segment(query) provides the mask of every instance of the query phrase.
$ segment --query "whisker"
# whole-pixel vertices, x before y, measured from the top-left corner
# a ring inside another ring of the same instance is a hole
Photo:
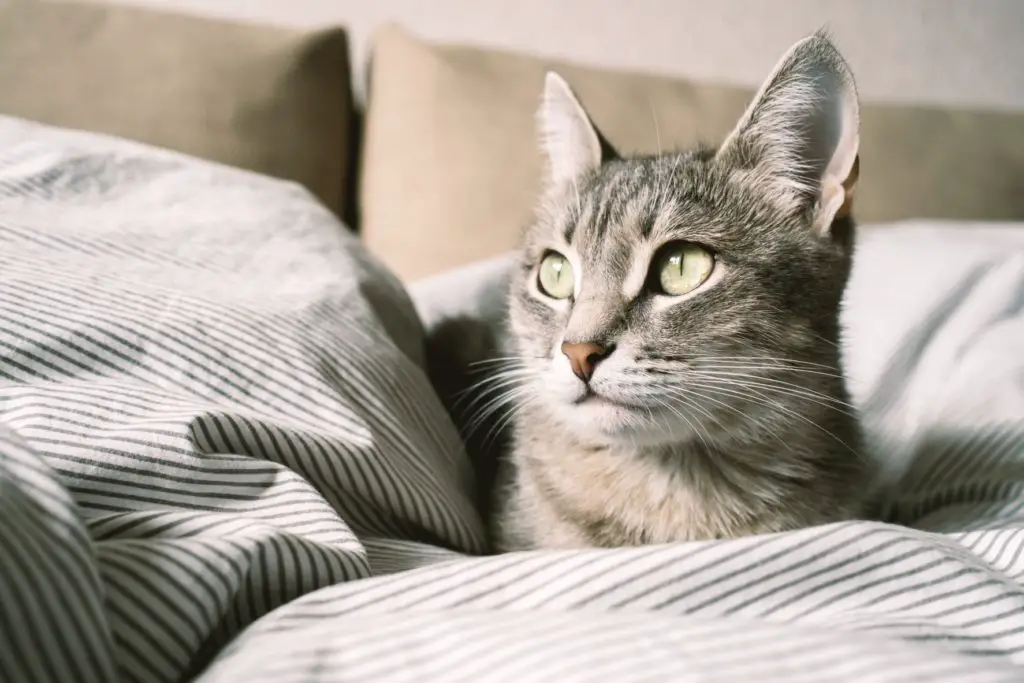
[[[652,101],[649,95],[647,97],[650,110],[654,124],[656,136],[658,152],[658,156],[662,156],[662,144],[660,134],[660,129],[655,109]]]
[[[484,446],[488,447],[493,444],[493,440],[499,438],[502,433],[512,422],[518,413],[523,411],[528,406],[535,401],[538,397],[531,395],[524,397],[518,397],[512,405],[511,409],[493,425],[484,438]]]
[[[689,376],[698,376],[708,378],[739,378],[760,384],[766,387],[786,388],[800,394],[814,397],[854,409],[855,406],[831,395],[808,387],[781,380],[775,377],[739,372],[729,372],[716,371],[712,372],[702,371],[692,372]]]
[[[776,373],[783,372],[798,375],[821,377],[826,377],[832,379],[844,379],[844,375],[834,372],[829,372],[813,369],[794,367],[790,368],[774,365],[747,365],[715,363],[713,364],[701,364],[689,369],[690,372],[699,372],[709,370],[765,372],[772,372]]]
[[[691,408],[699,411],[710,420],[714,422],[723,432],[727,429],[717,417],[707,409],[702,406],[695,400],[693,398],[681,393],[675,396],[686,405],[693,407]]]
[[[760,356],[747,357],[731,356],[696,356],[689,359],[693,363],[713,362],[720,363],[740,363],[763,364],[767,367],[804,367],[835,371],[837,368],[833,365],[782,357]]]
[[[746,421],[753,420],[748,414],[740,409],[716,398],[700,390],[700,387],[688,386],[685,391],[678,388],[674,388],[677,392],[676,397],[682,399],[691,398],[695,403],[699,400],[710,401],[737,414]],[[778,435],[777,431],[769,430],[768,434],[784,446],[786,445],[782,438]],[[726,431],[723,425],[715,417],[715,420],[723,431]],[[690,393],[695,394],[692,398],[686,395]]]
[[[517,384],[521,384],[524,378],[519,376],[503,376],[489,378],[485,381],[479,383],[474,387],[480,390],[466,408],[467,410],[474,404],[492,394],[514,388]]]
[[[825,343],[837,348],[841,348],[841,345],[834,341],[826,338],[815,332],[808,330],[809,333],[817,340]],[[785,314],[789,312],[783,308],[767,302],[761,301],[761,305],[771,308],[776,311]]]
[[[513,388],[491,399],[476,412],[472,416],[467,422],[466,430],[464,436],[465,441],[469,441],[486,422],[490,418],[498,411],[510,404],[514,405],[521,392],[519,388]]]
[[[660,405],[672,412],[685,422],[689,427],[699,438],[709,453],[712,450],[708,442],[700,432],[697,426],[683,414],[683,412],[661,398],[654,397],[654,400]]]
[[[739,389],[735,388],[737,384],[730,384],[729,388],[696,381],[691,384],[748,400],[765,407],[772,407],[790,416],[798,419],[812,426],[833,439],[852,453],[857,455],[856,451],[833,433],[807,417],[756,391],[739,385]],[[758,403],[758,397],[762,402]]]
[[[477,388],[497,379],[516,376],[525,376],[534,374],[534,370],[529,368],[521,367],[519,368],[510,368],[502,370],[491,370],[489,375],[477,381],[468,388],[472,389]]]
[[[748,414],[737,407],[723,401],[715,397],[694,390],[693,385],[688,385],[685,390],[679,387],[669,385],[660,387],[666,389],[676,398],[684,401],[689,400],[699,406],[695,398],[689,394],[696,394],[703,400],[709,401],[722,408],[733,412],[737,414],[746,421],[751,419]],[[701,407],[708,418],[714,420],[721,430],[726,431],[725,426],[705,408]]]
[[[733,382],[729,377],[752,377],[743,375],[713,374],[707,374],[702,377],[708,380],[725,382],[762,390],[775,392],[779,394],[805,400],[850,416],[856,416],[856,407],[850,403],[826,394],[788,383],[763,379],[755,377],[738,382]]]
[[[668,390],[676,397],[682,399],[692,398],[688,393],[695,393],[699,395],[703,398],[725,409],[730,410],[736,413],[746,420],[751,419],[749,415],[737,407],[720,400],[718,398],[704,394],[697,391],[693,391],[693,386],[699,385],[688,385],[685,391],[678,387],[668,386],[660,387]],[[718,425],[724,430],[725,428],[719,420]],[[712,417],[709,411],[707,416]]]
[[[455,393],[457,399],[453,405],[453,410],[462,409],[462,405],[465,400],[471,399],[469,404],[464,407],[466,411],[481,399],[489,394],[529,377],[534,373],[523,370],[500,373],[485,378]]]
[[[512,362],[520,362],[525,363],[529,361],[545,360],[541,357],[519,356],[496,356],[482,359],[481,359],[468,363],[469,366],[489,365]]]

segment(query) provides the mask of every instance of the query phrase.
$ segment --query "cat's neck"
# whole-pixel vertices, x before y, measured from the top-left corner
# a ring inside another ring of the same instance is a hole
[[[821,484],[821,464],[806,453],[784,449],[785,433],[766,438],[724,442],[697,438],[651,446],[580,440],[539,411],[523,413],[517,422],[513,454],[514,474],[512,505],[507,515],[510,546],[537,547],[618,546],[731,537],[782,530],[821,521],[821,499],[831,493]],[[846,512],[836,506],[837,517]]]

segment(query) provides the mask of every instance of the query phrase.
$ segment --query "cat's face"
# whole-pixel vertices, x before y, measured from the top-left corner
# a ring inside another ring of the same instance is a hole
[[[578,103],[558,77],[549,77],[542,113],[552,180],[528,237],[511,291],[510,318],[523,397],[584,440],[659,444],[742,428],[755,416],[768,425],[772,414],[793,410],[792,401],[836,381],[839,306],[850,267],[849,179],[856,175],[856,99],[845,66],[819,36],[788,54],[728,141],[718,150],[629,159],[609,157]],[[789,85],[805,96],[812,77],[826,89],[810,105],[776,84]]]

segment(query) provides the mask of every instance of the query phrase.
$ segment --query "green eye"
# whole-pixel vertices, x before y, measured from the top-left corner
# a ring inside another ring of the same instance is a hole
[[[661,293],[671,296],[681,296],[694,290],[706,281],[714,268],[714,257],[707,250],[695,245],[684,243],[672,243],[661,250],[655,259],[653,275],[657,277],[657,288]]]
[[[554,299],[565,299],[572,295],[574,290],[574,277],[572,268],[568,260],[562,255],[556,252],[549,252],[543,259],[540,265],[538,276],[538,284],[541,292]]]

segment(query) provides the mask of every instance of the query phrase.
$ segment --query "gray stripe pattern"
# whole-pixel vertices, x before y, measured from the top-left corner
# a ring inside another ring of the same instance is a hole
[[[747,539],[606,551],[537,552],[485,558],[482,525],[472,509],[467,458],[421,367],[422,330],[405,291],[301,188],[122,141],[0,120],[0,681],[275,681],[737,681],[1012,681],[1024,678],[1024,425],[1010,407],[1024,395],[1018,379],[1005,383],[983,429],[966,429],[965,402],[948,400],[976,370],[970,347],[959,348],[948,394],[931,391],[946,432],[918,418],[911,436],[897,428],[923,409],[911,401],[861,397],[887,407],[873,417],[872,432],[900,463],[883,521],[848,523]],[[971,290],[1022,291],[1024,249],[976,277]],[[1020,341],[1021,303],[1006,297],[980,313],[1013,326]]]

